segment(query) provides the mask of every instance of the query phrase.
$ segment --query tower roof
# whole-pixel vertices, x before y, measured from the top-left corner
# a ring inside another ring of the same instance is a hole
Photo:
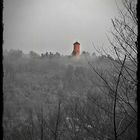
[[[80,43],[78,42],[76,42],[72,45],[76,45],[76,44],[80,45]]]

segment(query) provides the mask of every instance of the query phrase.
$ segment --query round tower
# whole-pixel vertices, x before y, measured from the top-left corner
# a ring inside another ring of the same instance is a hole
[[[72,55],[75,56],[79,56],[80,54],[80,43],[78,42],[76,42],[72,45],[74,45],[73,48],[73,50]]]

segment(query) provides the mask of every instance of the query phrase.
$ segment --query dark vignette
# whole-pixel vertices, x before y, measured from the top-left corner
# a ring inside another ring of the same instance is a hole
[[[1,56],[0,54],[1,61],[0,62],[1,70],[0,74],[1,78],[1,83],[0,81],[1,85],[1,90],[0,97],[1,95],[0,100],[1,100],[0,103],[1,104],[0,107],[0,125],[1,135],[0,139],[2,140],[3,138],[3,128],[2,124],[3,116],[3,87],[2,89],[3,85],[3,64],[2,66],[3,57],[2,53],[3,51],[2,47],[4,42],[3,39],[3,27],[4,29],[3,24],[3,0],[1,0],[0,3],[0,19],[1,17],[0,21],[1,19],[0,26],[1,40],[0,39],[1,45],[0,50]]]
[[[2,89],[3,85],[3,62],[2,64],[3,60],[3,42],[4,44],[3,35],[4,26],[3,19],[3,9],[4,7],[3,0],[1,0],[0,3],[0,16],[1,20],[0,24],[1,28],[0,26],[1,40],[0,39],[1,43],[0,52],[1,53],[0,57],[1,59],[0,63],[1,69],[0,68],[1,72],[0,73],[1,79],[0,84],[1,82],[1,86],[0,101],[1,99],[0,104],[1,102],[0,109],[0,129],[1,134],[0,137],[1,135],[0,139],[3,139],[3,124],[2,126],[3,118],[3,87]],[[139,131],[140,129],[140,119],[139,121],[140,115],[140,110],[139,112],[140,108],[139,106],[140,96],[139,94],[140,90],[140,72],[139,74],[140,66],[139,68],[140,64],[140,50],[139,45],[140,47],[139,38],[140,40],[139,33],[139,26],[138,26],[138,32],[137,43],[136,41],[138,48],[138,55],[137,53],[138,63],[137,78],[138,79],[137,90],[137,96],[138,112],[138,120],[137,127]],[[137,0],[137,10],[138,24],[139,25],[139,13],[140,11],[139,12],[140,7],[139,5],[139,1]],[[138,135],[137,140],[138,140],[140,134],[138,133],[137,133]]]

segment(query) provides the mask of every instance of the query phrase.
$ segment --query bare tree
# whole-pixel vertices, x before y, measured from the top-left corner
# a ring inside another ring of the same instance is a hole
[[[125,132],[129,133],[130,128],[133,126],[134,129],[136,129],[137,117],[137,109],[136,100],[137,78],[136,73],[137,75],[137,51],[138,47],[137,36],[137,25],[138,19],[137,21],[136,5],[136,1],[134,0],[124,0],[122,1],[123,5],[123,10],[120,9],[118,5],[117,6],[120,14],[121,15],[117,18],[112,19],[113,31],[111,31],[111,39],[107,36],[108,39],[111,45],[111,49],[110,49],[116,56],[115,61],[111,59],[107,60],[114,65],[114,72],[109,74],[111,78],[108,78],[97,70],[89,61],[89,64],[91,68],[103,81],[109,92],[109,97],[111,97],[114,102],[113,104],[113,108],[112,113],[113,113],[114,135],[114,139],[117,140],[118,138],[123,139],[123,134],[125,134]],[[116,116],[119,114],[123,114],[123,118],[119,119],[118,120]],[[136,133],[134,134],[133,132],[133,138],[136,138]]]

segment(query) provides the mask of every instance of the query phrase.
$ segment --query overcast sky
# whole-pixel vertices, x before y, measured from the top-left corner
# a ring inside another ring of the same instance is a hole
[[[4,0],[3,22],[4,24],[4,40],[3,49],[18,49],[23,50],[23,52],[27,53],[32,50],[38,53],[45,53],[46,51],[59,52],[65,55],[71,54],[73,48],[73,44],[75,41],[79,41],[81,45],[81,51],[89,51],[90,53],[94,52],[94,48],[91,44],[91,41],[98,45],[104,45],[106,48],[108,45],[107,40],[105,34],[110,30],[111,26],[111,18],[117,15],[117,9],[115,4],[115,0]]]

